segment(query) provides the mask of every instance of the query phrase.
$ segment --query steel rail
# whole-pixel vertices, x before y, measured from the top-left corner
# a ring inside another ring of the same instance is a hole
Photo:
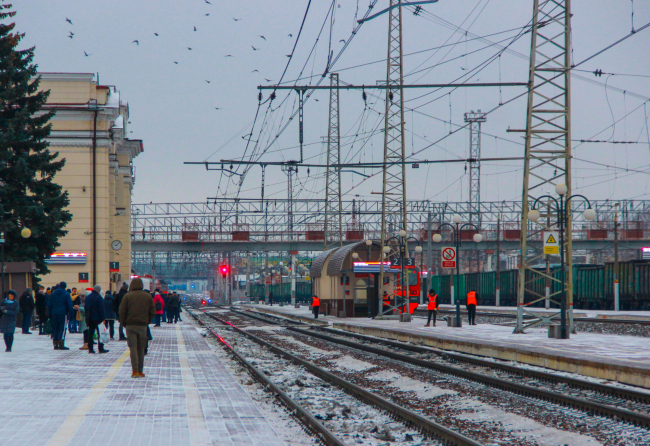
[[[280,389],[261,372],[251,364],[220,336],[210,328],[206,327],[211,334],[220,341],[225,348],[250,372],[252,376],[256,379],[265,387],[271,390],[300,422],[304,423],[305,427],[310,431],[320,436],[322,441],[329,446],[347,446],[346,443],[339,439],[323,425],[308,411],[301,406]],[[198,317],[191,312],[187,312],[197,320],[200,325],[205,325]]]
[[[431,420],[427,419],[416,413],[383,398],[333,374],[311,363],[271,344],[210,313],[204,314],[223,324],[231,327],[240,334],[267,348],[278,355],[282,356],[303,367],[322,379],[337,386],[359,398],[368,402],[413,425],[429,435],[453,445],[464,446],[481,446],[482,444]]]
[[[579,317],[575,317],[573,321],[577,322],[596,323],[613,324],[636,325],[650,325],[650,321],[646,320],[620,319],[607,319],[601,318]],[[515,319],[517,314],[483,312],[477,312],[476,316],[495,317],[501,317],[509,319]],[[455,314],[455,310],[439,310],[438,313],[449,314]],[[416,309],[415,312],[424,316],[426,315],[426,310]],[[467,310],[461,310],[461,314],[467,314]],[[529,319],[534,319],[531,315]],[[578,309],[574,311],[582,311]]]
[[[650,416],[629,410],[606,405],[522,384],[465,370],[458,367],[435,363],[378,348],[367,346],[337,338],[292,327],[286,328],[305,335],[322,339],[330,342],[344,345],[364,351],[394,359],[492,386],[526,396],[532,396],[536,398],[594,413],[612,418],[617,418],[638,425],[650,427]],[[338,334],[381,343],[407,350],[423,353],[433,353],[441,356],[445,355],[452,359],[498,369],[537,378],[546,381],[561,382],[619,397],[624,397],[630,400],[648,402],[650,395],[628,389],[620,389],[583,380],[555,375],[492,362],[448,352],[383,340],[356,334],[339,332],[332,329],[319,327],[319,329]],[[236,312],[249,316],[246,312]]]

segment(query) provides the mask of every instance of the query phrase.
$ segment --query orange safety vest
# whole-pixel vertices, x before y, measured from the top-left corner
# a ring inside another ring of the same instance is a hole
[[[429,301],[427,307],[428,310],[437,310],[438,308],[437,298],[437,294],[433,295],[429,295]]]
[[[467,294],[467,305],[477,305],[476,294],[476,292],[472,291]]]
[[[383,305],[384,306],[390,306],[390,296],[386,295],[384,295],[383,297],[382,295]]]
[[[314,296],[313,299],[312,307],[320,307],[320,299],[318,297]]]

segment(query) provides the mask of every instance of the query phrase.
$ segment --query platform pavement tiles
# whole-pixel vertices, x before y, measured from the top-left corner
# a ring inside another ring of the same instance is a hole
[[[117,444],[124,445],[231,445],[278,446],[284,444],[244,391],[192,325],[183,324],[152,329],[154,338],[145,363],[146,379],[132,379],[128,349],[125,342],[110,342],[107,347],[112,351],[104,355],[92,355],[77,349],[81,344],[81,335],[68,335],[67,344],[72,350],[65,352],[53,351],[49,337],[16,335],[13,352],[0,356],[0,368],[5,372],[0,380],[0,411],[5,419],[0,425],[0,446]]]

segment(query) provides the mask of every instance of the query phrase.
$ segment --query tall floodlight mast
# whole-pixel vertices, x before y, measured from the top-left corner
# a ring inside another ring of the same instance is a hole
[[[560,284],[560,280],[548,274],[541,268],[534,268],[544,256],[544,252],[528,243],[539,238],[542,231],[554,229],[558,217],[552,210],[548,201],[538,209],[542,217],[535,223],[529,220],[528,212],[535,199],[554,189],[559,182],[567,185],[566,196],[571,196],[571,126],[570,73],[571,17],[570,0],[534,0],[529,76],[529,86],[526,130],[511,130],[525,132],[525,150],[521,230],[521,262],[517,304],[517,319],[515,333],[522,333],[526,328],[559,317],[559,313],[543,319],[531,314],[524,307],[536,302],[549,301],[557,304],[562,295],[562,287],[566,289],[567,316],[573,332],[572,241],[572,217],[569,211],[566,223],[565,246],[559,249],[567,249],[565,283]],[[553,287],[556,291],[547,295],[543,292],[546,279],[560,286]],[[524,323],[524,313],[534,316]]]
[[[324,230],[324,250],[327,250],[329,244],[337,244],[342,247],[343,239],[342,232],[341,199],[340,148],[340,133],[339,94],[340,90],[337,88],[331,88],[330,93],[329,118],[327,148],[326,195]],[[337,72],[330,75],[330,86],[335,87],[339,87],[339,76]]]
[[[481,157],[481,123],[486,122],[487,113],[482,113],[479,109],[478,112],[471,111],[470,113],[465,113],[465,122],[470,123],[470,135],[469,190],[469,221],[479,227],[481,218],[480,213],[480,173],[481,165],[480,161]]]
[[[387,80],[385,118],[382,203],[381,236],[381,247],[385,246],[386,239],[397,234],[401,230],[407,231],[406,199],[404,117],[402,35],[402,4],[397,0],[391,0],[389,10],[389,22],[387,68]],[[381,262],[379,287],[383,286],[384,267]]]

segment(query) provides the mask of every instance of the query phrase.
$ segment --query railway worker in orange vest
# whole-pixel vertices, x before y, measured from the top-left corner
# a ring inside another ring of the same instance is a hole
[[[320,306],[320,299],[317,297],[319,296],[314,295],[313,297],[312,306],[314,317],[316,320],[318,317]]]
[[[432,288],[428,294],[429,300],[427,306],[428,314],[428,318],[425,327],[430,327],[430,322],[433,318],[433,326],[436,327],[436,315],[439,305],[437,300],[438,296]]]
[[[477,325],[475,322],[476,311],[477,301],[477,293],[472,289],[467,295],[466,305],[468,314],[469,325]]]

